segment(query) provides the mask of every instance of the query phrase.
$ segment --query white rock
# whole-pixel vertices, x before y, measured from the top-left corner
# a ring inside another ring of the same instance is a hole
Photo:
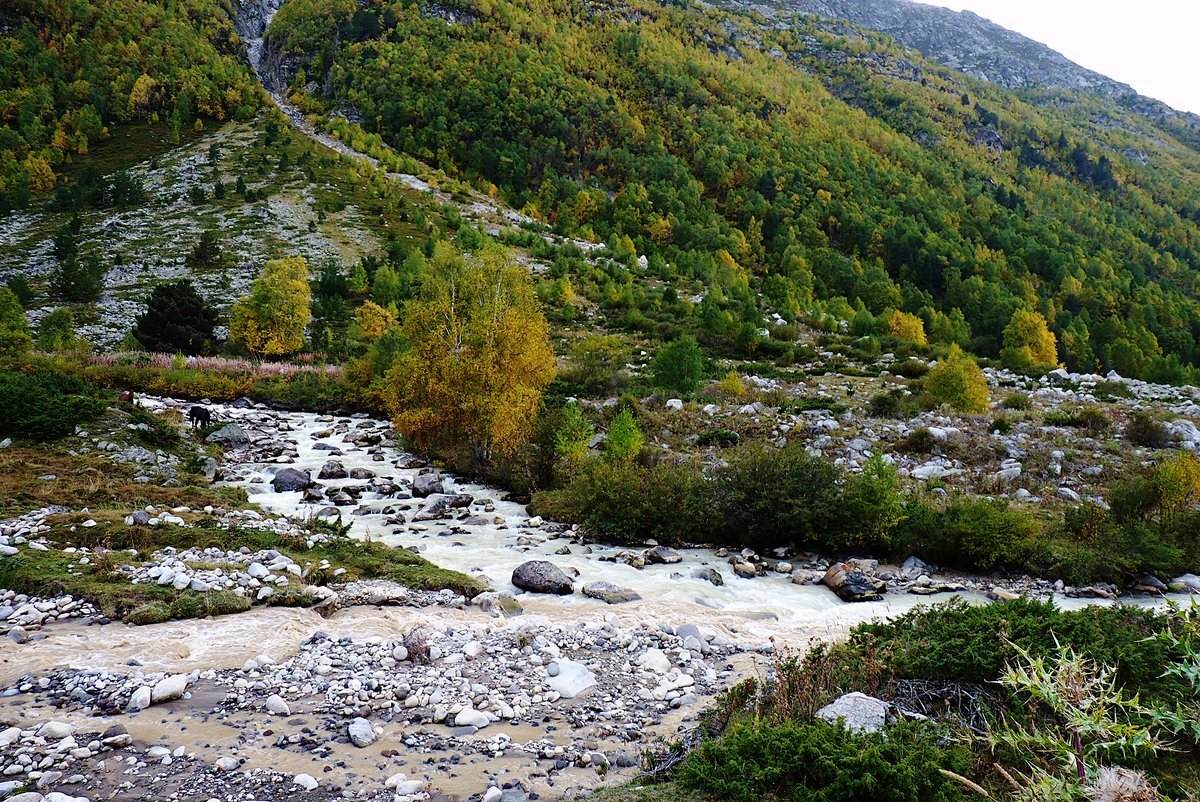
[[[853,732],[870,733],[882,730],[886,724],[890,711],[890,705],[884,701],[855,691],[844,695],[818,711],[815,716],[830,723],[835,723],[840,720],[844,722],[847,729]]]
[[[486,712],[477,710],[470,707],[466,707],[458,712],[454,719],[454,725],[461,727],[470,726],[481,729],[489,725],[492,721]]]
[[[319,784],[317,780],[309,774],[303,773],[295,775],[293,782],[294,784],[310,791],[316,789]]]
[[[187,685],[187,675],[180,674],[166,676],[153,687],[151,694],[151,702],[156,704],[180,698],[186,689]]]
[[[596,684],[595,675],[583,664],[565,658],[557,661],[558,669],[557,676],[548,677],[547,683],[564,698],[574,698]]]
[[[47,740],[61,740],[73,734],[75,727],[68,723],[57,721],[48,721],[41,725],[36,731],[36,735]]]
[[[286,700],[277,694],[271,694],[265,701],[265,707],[271,714],[276,715],[287,716],[291,715],[290,707]]]
[[[672,668],[672,663],[665,653],[661,649],[655,648],[650,648],[637,661],[638,665],[647,670],[660,675],[667,673]]]
[[[152,690],[147,686],[142,686],[134,691],[126,706],[126,710],[130,712],[136,712],[147,708],[152,702]]]
[[[356,747],[364,748],[370,745],[376,741],[377,736],[371,723],[365,719],[360,717],[355,719],[348,725],[348,734],[351,741]]]
[[[397,784],[395,788],[395,792],[398,797],[410,796],[422,792],[426,786],[426,782],[421,780],[406,780]]]

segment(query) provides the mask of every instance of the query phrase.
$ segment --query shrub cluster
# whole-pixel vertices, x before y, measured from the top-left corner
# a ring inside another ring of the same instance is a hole
[[[857,474],[844,474],[829,461],[794,443],[780,450],[754,443],[724,451],[725,461],[715,465],[657,459],[653,451],[636,458],[633,448],[581,460],[558,488],[536,492],[531,503],[535,513],[585,527],[592,535],[615,543],[636,544],[651,538],[672,543],[716,543],[765,551],[780,547],[796,547],[836,554],[863,553],[900,558],[913,554],[944,566],[973,571],[1013,570],[1060,579],[1075,585],[1104,581],[1131,584],[1149,572],[1169,577],[1187,570],[1200,559],[1200,547],[1193,534],[1200,525],[1200,514],[1192,510],[1189,499],[1200,497],[1200,459],[1184,454],[1144,473],[1114,483],[1111,510],[1084,503],[1057,519],[1003,501],[956,493],[944,499],[902,492],[896,470],[880,460],[872,460]],[[938,444],[926,430],[917,430],[899,448],[912,453],[934,451]]]
[[[1196,775],[1195,681],[1198,630],[1195,611],[1157,611],[1123,606],[1062,611],[1049,602],[1023,600],[977,607],[961,600],[916,609],[890,621],[857,625],[846,642],[812,649],[803,658],[779,653],[770,681],[748,680],[730,690],[707,716],[709,731],[719,734],[689,755],[674,776],[679,785],[733,800],[781,799],[849,802],[866,798],[904,801],[974,799],[978,793],[1004,799],[1191,799]],[[898,722],[873,735],[856,735],[814,719],[817,710],[848,691],[862,691],[931,718],[917,726]],[[1097,796],[1074,793],[1090,783],[1109,758],[1149,775],[1164,796]],[[1012,793],[1013,772],[995,767],[1003,763],[1056,777],[1058,794]],[[1143,736],[1170,740],[1170,754],[1139,740]]]
[[[962,746],[942,747],[932,727],[896,726],[883,733],[861,736],[831,724],[789,722],[775,725],[752,723],[737,724],[720,740],[708,741],[691,754],[678,771],[680,784],[729,802],[761,802],[764,798],[805,802],[836,802],[871,799],[880,802],[955,802],[966,798],[962,787],[938,770],[965,772],[970,766],[970,752]]]
[[[85,422],[97,416],[104,408],[104,403],[94,396],[90,388],[81,379],[51,370],[43,370],[33,374],[14,372],[0,372],[0,437],[14,436],[40,440],[53,440],[70,434],[78,423]]]

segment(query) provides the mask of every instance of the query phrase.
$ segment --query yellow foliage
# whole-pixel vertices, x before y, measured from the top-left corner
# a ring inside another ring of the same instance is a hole
[[[1003,361],[1011,367],[1026,367],[1057,364],[1057,342],[1054,334],[1049,331],[1045,318],[1038,312],[1026,309],[1018,309],[1013,314],[1003,333],[1003,348],[1001,354]]]
[[[1180,515],[1194,508],[1200,500],[1200,458],[1191,453],[1181,453],[1159,464],[1154,476],[1159,490],[1159,510],[1163,522],[1169,524]]]
[[[936,401],[963,413],[983,413],[989,408],[987,379],[976,362],[965,354],[957,344],[952,344],[947,356],[929,371],[923,381],[924,390]]]
[[[647,232],[652,241],[657,245],[661,247],[669,244],[673,241],[673,227],[671,221],[666,218],[659,218],[649,226]]]
[[[30,188],[35,192],[46,192],[54,188],[56,179],[53,170],[47,161],[41,157],[30,154],[25,161],[25,168],[30,177]]]
[[[927,345],[927,339],[922,319],[914,315],[897,310],[893,310],[887,320],[888,331],[895,337],[902,340],[920,345]]]
[[[739,374],[735,371],[731,370],[717,382],[715,386],[717,391],[731,398],[739,398],[746,393],[746,387]]]
[[[136,113],[144,112],[150,108],[154,101],[158,82],[143,72],[135,81],[131,91],[129,101],[130,109]]]
[[[367,299],[355,312],[355,321],[364,338],[370,340],[378,339],[382,334],[396,322],[396,317],[386,309]]]
[[[541,390],[554,378],[555,360],[548,341],[549,327],[536,302],[529,277],[505,249],[492,245],[466,259],[447,243],[438,242],[425,270],[420,296],[405,305],[402,328],[410,347],[397,358],[388,376],[392,390],[392,410],[398,429],[423,449],[450,450],[466,456],[479,468],[493,458],[512,454],[527,437],[540,402]]]
[[[311,318],[311,294],[307,264],[301,256],[295,256],[267,263],[252,285],[250,295],[236,302],[230,311],[229,336],[253,354],[265,356],[275,356],[294,353],[302,349],[305,343],[305,330]]]

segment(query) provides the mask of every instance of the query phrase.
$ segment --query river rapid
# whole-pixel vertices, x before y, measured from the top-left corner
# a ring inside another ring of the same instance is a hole
[[[811,639],[837,637],[859,622],[897,616],[916,606],[959,596],[974,604],[988,601],[979,593],[940,594],[930,597],[891,592],[880,602],[844,603],[822,585],[795,585],[788,574],[770,573],[754,578],[741,578],[711,549],[679,549],[682,563],[634,568],[617,557],[630,548],[580,542],[573,532],[531,518],[525,506],[506,499],[506,492],[443,473],[444,492],[467,494],[495,509],[486,515],[464,515],[465,520],[446,519],[391,525],[384,510],[400,507],[410,522],[423,500],[404,501],[363,492],[355,506],[338,508],[353,537],[413,549],[437,565],[481,578],[495,590],[515,594],[529,612],[561,621],[611,613],[628,622],[648,621],[670,625],[701,622],[739,639],[776,639],[799,646]],[[263,459],[261,450],[230,453],[251,460],[222,466],[229,483],[247,491],[250,501],[271,514],[308,518],[330,505],[304,502],[301,492],[275,492],[269,481],[284,466],[306,471],[316,479],[324,463],[334,458],[349,471],[359,468],[406,487],[426,468],[403,467],[421,462],[398,446],[389,422],[374,419],[216,405],[212,409],[217,420],[234,422],[270,441],[286,441],[291,448],[282,458]],[[564,596],[523,593],[511,583],[512,572],[522,562],[543,558],[576,576],[576,591],[586,582],[603,581],[638,592],[642,601],[611,606],[577,593]],[[383,434],[383,442],[372,450],[345,443],[339,426],[349,431]],[[1064,608],[1111,602],[1058,596],[1055,601]],[[363,485],[359,479],[319,480],[327,489]],[[718,571],[724,581],[719,587],[694,574],[709,567]],[[1124,603],[1153,604],[1155,599],[1134,597]],[[331,457],[331,445],[343,453]],[[494,516],[496,524],[477,520]],[[566,544],[570,553],[559,553]]]

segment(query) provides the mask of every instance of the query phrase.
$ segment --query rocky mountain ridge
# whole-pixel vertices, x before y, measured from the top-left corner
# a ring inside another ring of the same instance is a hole
[[[1200,116],[1177,110],[1158,100],[1139,94],[1131,86],[1081,66],[1048,46],[969,11],[958,11],[906,0],[768,0],[761,2],[730,0],[729,7],[776,16],[780,14],[799,14],[825,21],[844,22],[885,34],[896,42],[946,66],[982,80],[1016,90],[1050,89],[1083,92],[1109,99],[1160,124],[1168,124],[1195,148],[1200,134]]]

